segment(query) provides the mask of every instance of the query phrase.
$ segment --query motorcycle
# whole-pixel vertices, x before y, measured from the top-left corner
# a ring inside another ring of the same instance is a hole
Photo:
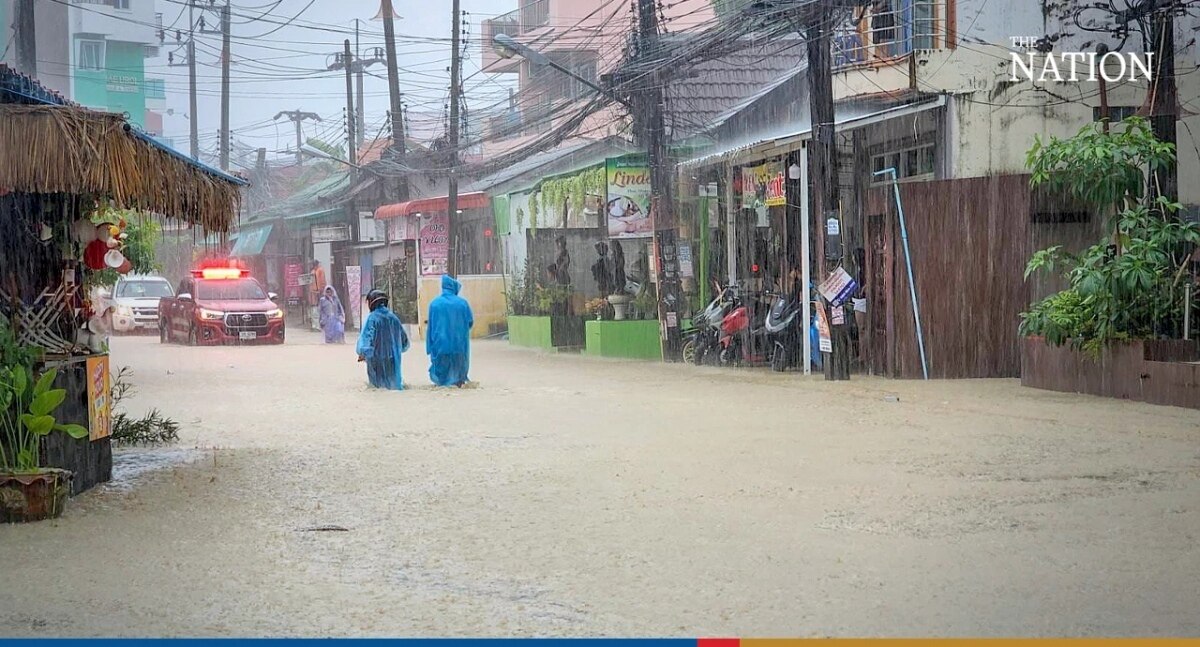
[[[821,360],[815,314],[815,310],[806,327],[801,320],[802,302],[798,298],[777,294],[764,324],[770,346],[770,363],[773,370],[781,372],[800,365],[803,360],[803,345],[806,335],[813,348],[814,363],[819,369]],[[810,295],[814,303],[819,305],[817,295]],[[807,327],[808,335],[804,334]]]
[[[720,349],[718,362],[722,365],[751,365],[762,364],[767,361],[767,337],[764,325],[766,317],[761,311],[757,300],[745,301],[738,298],[721,322],[719,343]]]
[[[683,361],[699,365],[717,363],[720,349],[721,325],[735,301],[734,292],[732,286],[718,287],[716,296],[705,309],[692,316],[692,328],[685,332],[686,340],[683,347]]]

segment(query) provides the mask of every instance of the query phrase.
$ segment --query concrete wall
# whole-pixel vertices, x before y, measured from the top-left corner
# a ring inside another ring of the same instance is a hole
[[[471,332],[472,338],[487,337],[493,324],[503,324],[506,319],[506,309],[503,276],[494,276],[462,276],[456,277],[462,284],[461,296],[466,299],[471,306],[475,322]],[[428,322],[428,311],[430,302],[442,293],[439,277],[421,277],[418,282],[420,336],[423,340]]]
[[[37,2],[35,10],[35,24],[38,65],[38,79],[44,86],[71,99],[70,75],[71,63],[68,12],[67,3],[49,2]],[[12,42],[14,35],[12,25],[15,14],[14,0],[0,0],[0,53],[8,52],[0,59],[0,63],[16,66],[16,46]]]
[[[949,94],[945,128],[948,144],[940,154],[951,177],[961,178],[1025,172],[1025,156],[1036,137],[1069,137],[1094,120],[1093,109],[1100,106],[1099,83],[1084,81],[1044,82],[1012,81],[1010,37],[1046,35],[1078,30],[1062,24],[1044,2],[1025,1],[1000,9],[982,0],[957,1],[958,44],[954,49],[919,51],[909,57],[861,65],[839,71],[834,76],[835,95],[840,99],[858,96],[917,91]],[[1180,102],[1196,113],[1195,100],[1200,97],[1200,75],[1194,74],[1200,61],[1195,43],[1200,17],[1190,16],[1177,21],[1177,43],[1184,47],[1176,58]],[[1185,116],[1178,129],[1181,199],[1185,204],[1200,204],[1200,184],[1187,178],[1200,178],[1200,119]],[[1109,83],[1108,105],[1142,107],[1148,93],[1145,81]],[[1071,36],[1056,43],[1056,52],[1089,51],[1095,46],[1082,42],[1082,37]]]

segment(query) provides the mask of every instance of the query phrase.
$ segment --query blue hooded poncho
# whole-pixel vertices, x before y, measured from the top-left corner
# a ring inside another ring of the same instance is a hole
[[[356,351],[364,360],[367,366],[368,378],[372,387],[397,390],[403,390],[401,367],[401,353],[408,350],[410,345],[409,340],[400,320],[386,305],[381,305],[370,313],[359,336]]]
[[[461,386],[468,382],[470,329],[473,325],[473,314],[467,301],[458,295],[462,284],[448,275],[443,275],[441,280],[443,293],[429,305],[428,328],[426,336],[426,349],[431,359],[430,378],[436,386]]]

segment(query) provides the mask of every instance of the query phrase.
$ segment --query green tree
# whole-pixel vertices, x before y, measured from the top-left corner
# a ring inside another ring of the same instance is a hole
[[[1109,236],[1077,254],[1069,254],[1060,245],[1036,252],[1027,265],[1025,278],[1039,272],[1059,273],[1067,279],[1069,288],[1032,304],[1029,312],[1021,314],[1020,334],[1028,336],[1042,336],[1052,345],[1070,344],[1095,356],[1109,343],[1124,340],[1176,336],[1182,331],[1184,291],[1194,288],[1185,280],[1188,258],[1200,239],[1200,226],[1183,222],[1176,216],[1182,205],[1157,195],[1146,186],[1147,173],[1175,161],[1174,146],[1155,139],[1145,119],[1127,119],[1122,130],[1106,134],[1098,123],[1086,127],[1070,139],[1037,140],[1026,158],[1034,186],[1045,185],[1083,200],[1106,215]]]

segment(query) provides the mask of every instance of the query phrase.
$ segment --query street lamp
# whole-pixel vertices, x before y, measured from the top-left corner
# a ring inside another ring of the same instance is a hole
[[[310,156],[334,161],[351,167],[362,171],[363,167],[352,163],[329,154],[307,143],[300,146],[300,151]]]
[[[631,107],[628,101],[619,97],[612,92],[577,74],[541,53],[517,41],[507,34],[500,33],[493,36],[493,49],[502,58],[509,59],[519,56],[539,67],[550,67],[570,77],[606,97],[627,107]]]

